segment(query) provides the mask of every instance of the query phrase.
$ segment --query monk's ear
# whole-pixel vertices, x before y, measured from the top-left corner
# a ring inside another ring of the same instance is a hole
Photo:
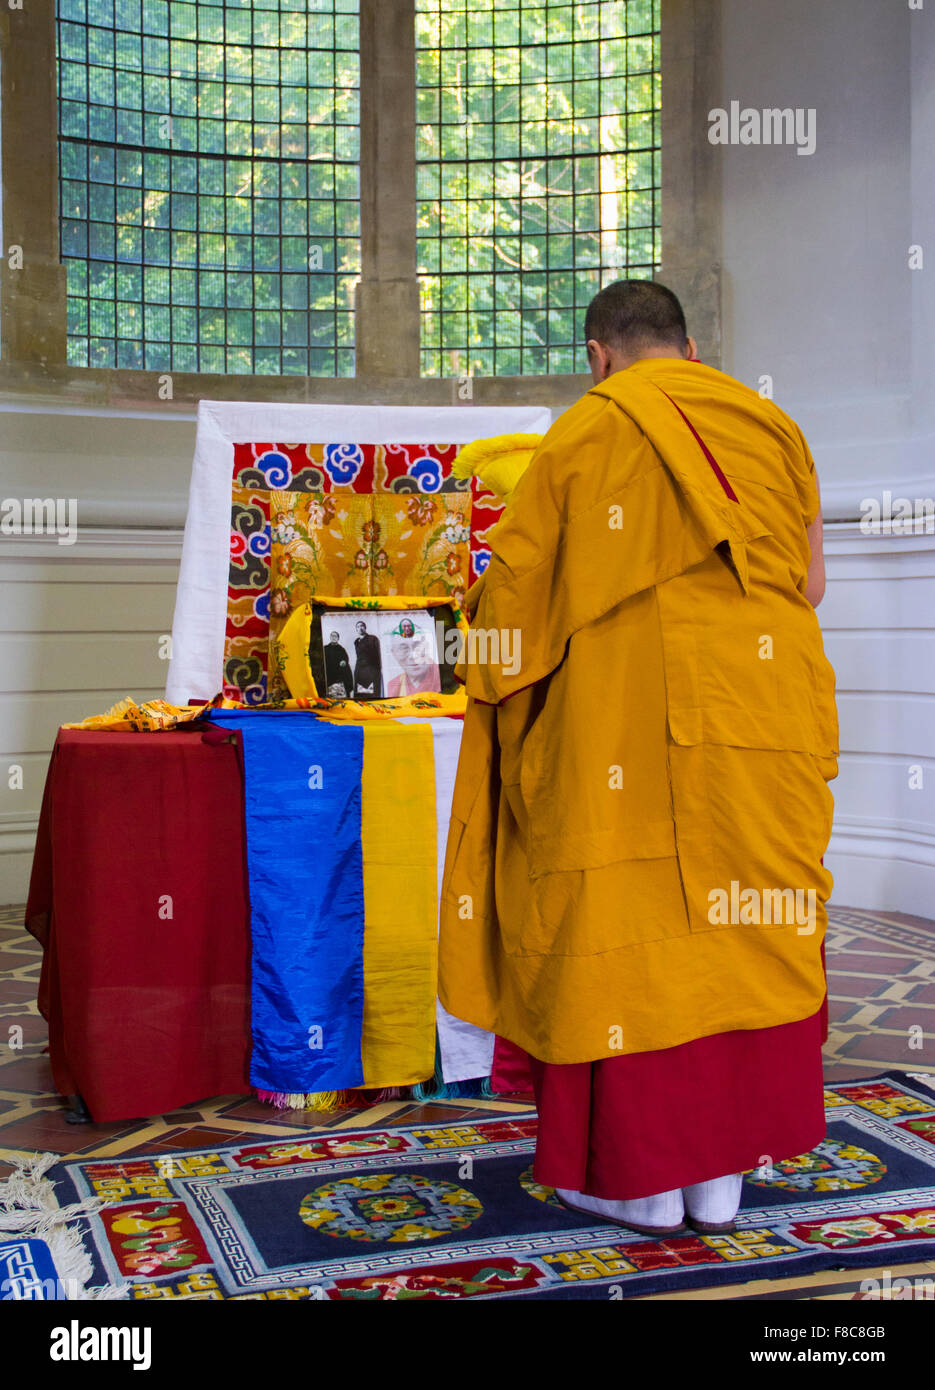
[[[610,370],[610,354],[605,346],[597,340],[592,339],[587,342],[587,350],[589,365],[594,382],[598,383],[606,378]]]
[[[687,350],[686,354],[687,360],[696,361],[700,361],[697,349],[697,342],[691,337],[687,337]]]

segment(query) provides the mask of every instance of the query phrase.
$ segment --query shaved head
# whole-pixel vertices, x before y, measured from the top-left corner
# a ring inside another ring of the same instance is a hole
[[[673,292],[657,282],[646,280],[619,280],[607,286],[596,295],[587,309],[584,328],[586,341],[596,341],[620,353],[637,356],[655,347],[663,347],[673,351],[684,352],[688,344],[686,321],[679,300]]]

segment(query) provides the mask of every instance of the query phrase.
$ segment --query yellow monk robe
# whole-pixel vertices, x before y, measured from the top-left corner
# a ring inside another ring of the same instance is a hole
[[[491,537],[492,561],[468,597],[473,635],[519,634],[521,660],[479,644],[458,669],[469,696],[444,873],[440,931],[440,998],[452,1014],[506,1037],[546,1063],[573,1063],[671,1047],[712,1034],[792,1023],[816,1013],[826,993],[820,952],[832,879],[820,862],[830,834],[837,739],[833,673],[825,657],[817,617],[805,595],[809,554],[806,529],[819,512],[814,465],[798,427],[776,406],[722,373],[694,362],[650,358],[608,378],[562,416],[547,434]],[[716,473],[675,403],[676,399],[726,476]]]

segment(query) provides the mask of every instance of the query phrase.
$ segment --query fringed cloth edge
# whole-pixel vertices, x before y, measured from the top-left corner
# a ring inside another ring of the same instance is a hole
[[[302,1110],[315,1111],[321,1114],[330,1114],[345,1110],[359,1109],[389,1101],[408,1100],[419,1102],[449,1099],[496,1099],[499,1094],[491,1089],[489,1077],[453,1083],[437,1082],[433,1080],[409,1086],[383,1088],[377,1091],[349,1090],[319,1093],[287,1093],[256,1090],[255,1094],[260,1101],[281,1110]]]
[[[59,1285],[68,1300],[115,1300],[127,1298],[129,1291],[128,1284],[87,1287],[94,1268],[76,1223],[110,1204],[105,1198],[93,1197],[62,1207],[58,1205],[53,1184],[46,1176],[49,1169],[63,1160],[61,1155],[36,1153],[31,1156],[12,1157],[13,1172],[0,1182],[0,1243],[25,1239],[41,1240],[48,1248],[56,1269]]]
[[[361,1108],[390,1101],[409,1100],[417,1102],[447,1099],[470,1098],[495,1099],[498,1093],[492,1090],[489,1076],[463,1081],[446,1083],[443,1078],[440,1057],[437,1053],[435,1074],[426,1081],[409,1086],[391,1087],[369,1090],[363,1088],[319,1093],[284,1093],[256,1089],[255,1093],[259,1100],[281,1110],[314,1110],[324,1115],[346,1109]]]

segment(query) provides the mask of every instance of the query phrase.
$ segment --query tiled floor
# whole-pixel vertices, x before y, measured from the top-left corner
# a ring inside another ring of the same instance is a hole
[[[849,1080],[889,1069],[935,1073],[935,922],[898,914],[882,914],[836,907],[831,912],[826,948],[829,980],[829,1037],[824,1050],[826,1080]]]
[[[494,1100],[438,1101],[419,1105],[409,1101],[387,1102],[329,1115],[295,1111],[278,1112],[250,1097],[230,1096],[201,1101],[176,1112],[139,1121],[78,1125],[68,1124],[64,1105],[54,1089],[47,1053],[47,1030],[35,1004],[42,951],[22,926],[23,908],[0,908],[0,1177],[9,1171],[9,1157],[39,1151],[94,1157],[165,1152],[298,1133],[314,1128],[359,1128],[417,1123],[447,1123],[501,1113],[522,1113],[531,1109],[527,1101]],[[835,907],[832,911],[827,943],[830,1031],[825,1051],[825,1076],[829,1082],[855,1079],[890,1069],[935,1074],[935,921]],[[722,1299],[852,1299],[859,1296],[860,1281],[876,1271],[834,1272],[787,1281],[760,1281],[689,1295]],[[900,1276],[935,1276],[935,1262],[899,1268]],[[686,1294],[659,1294],[656,1299],[685,1299]]]

